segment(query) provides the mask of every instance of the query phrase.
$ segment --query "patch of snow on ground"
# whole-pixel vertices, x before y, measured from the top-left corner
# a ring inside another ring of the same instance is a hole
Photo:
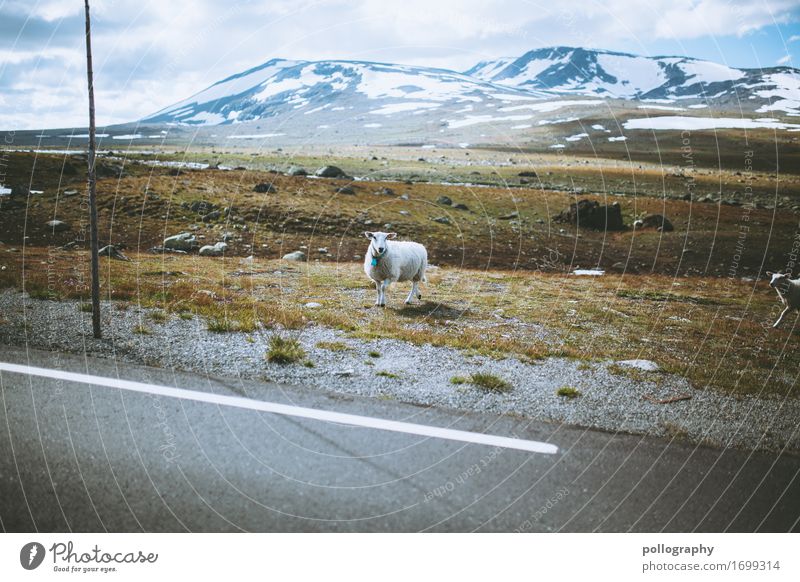
[[[688,108],[691,109],[704,109],[708,107],[708,105],[706,104],[696,104],[692,105],[689,105]]]
[[[525,129],[530,128],[533,126],[530,124],[521,124],[517,125],[511,126],[511,129]]]
[[[601,276],[605,274],[605,271],[600,269],[576,269],[570,274],[578,276]]]
[[[373,110],[368,113],[378,115],[391,115],[397,113],[441,107],[441,103],[415,102],[406,102],[404,103],[395,103],[386,105],[378,109]]]
[[[611,137],[607,138],[609,142],[617,142],[626,141],[627,138],[624,136],[618,136],[614,137]]]
[[[585,137],[589,137],[587,133],[579,133],[581,134],[576,134],[565,138],[565,140],[569,142],[573,142],[578,141]]]
[[[125,134],[123,135],[117,135],[112,137],[112,139],[117,140],[133,140],[140,139],[144,137],[142,134]]]
[[[735,129],[751,129],[762,128],[777,129],[800,128],[799,124],[782,123],[770,118],[757,119],[743,118],[715,118],[672,116],[631,119],[623,124],[624,129],[678,130]]]
[[[659,105],[639,105],[637,109],[650,109],[654,110],[677,111],[684,111],[687,109],[680,107],[669,106]]]
[[[260,139],[264,138],[277,137],[285,135],[284,133],[266,133],[264,134],[247,134],[227,136],[227,139]]]
[[[491,115],[478,115],[474,116],[467,116],[466,118],[458,120],[448,120],[449,127],[454,129],[482,123],[510,121],[522,121],[531,119],[533,115],[513,115],[501,117],[495,117]]]
[[[561,149],[566,147],[565,145],[561,144],[556,144],[549,146],[549,148],[554,149]]]
[[[378,128],[382,127],[382,124],[378,123],[368,123],[363,125],[363,127],[368,128]]]
[[[605,104],[605,100],[557,100],[555,101],[550,101],[511,106],[499,108],[498,111],[508,112],[529,109],[533,111],[545,113],[552,112],[565,107],[576,106],[593,106]]]

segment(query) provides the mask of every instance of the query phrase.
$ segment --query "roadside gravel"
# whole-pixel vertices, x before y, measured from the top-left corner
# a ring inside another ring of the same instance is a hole
[[[340,331],[316,325],[280,334],[298,338],[313,366],[269,364],[264,357],[273,329],[251,333],[211,333],[201,318],[185,320],[171,314],[163,324],[151,320],[148,310],[132,307],[123,311],[108,303],[103,305],[105,338],[97,341],[91,337],[90,314],[81,312],[76,302],[31,300],[15,290],[0,292],[0,345],[24,346],[113,358],[160,367],[187,370],[214,376],[254,378],[342,393],[393,399],[421,405],[514,415],[612,431],[680,438],[696,443],[752,449],[800,451],[800,402],[796,399],[737,397],[692,388],[683,377],[656,372],[641,372],[632,376],[615,374],[620,367],[607,368],[613,361],[589,363],[555,357],[530,364],[514,358],[498,360],[457,350],[385,339],[367,341],[351,338]],[[495,374],[513,387],[507,392],[491,392],[469,383],[452,384],[451,377],[468,377],[476,372]],[[571,399],[556,393],[561,387],[575,388],[581,395]],[[318,342],[338,342],[347,348],[334,351],[317,346]],[[689,395],[687,399],[662,404],[654,402]],[[132,330],[142,324],[151,332],[143,335]]]

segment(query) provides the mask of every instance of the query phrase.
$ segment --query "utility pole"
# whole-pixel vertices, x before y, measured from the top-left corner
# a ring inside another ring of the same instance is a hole
[[[92,314],[93,336],[98,339],[102,337],[100,321],[99,261],[98,248],[98,217],[96,201],[96,170],[95,166],[96,152],[96,134],[91,42],[91,34],[89,0],[85,0],[87,73],[88,82],[89,114],[90,121],[89,128],[88,179],[90,222],[90,237]]]

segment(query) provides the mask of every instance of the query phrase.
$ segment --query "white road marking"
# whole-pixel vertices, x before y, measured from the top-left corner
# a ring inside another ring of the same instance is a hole
[[[0,362],[0,371],[43,377],[155,395],[246,409],[375,429],[485,445],[548,454],[557,454],[558,447],[549,443],[451,429],[315,409],[256,400],[235,396],[230,396],[118,379],[10,363]]]

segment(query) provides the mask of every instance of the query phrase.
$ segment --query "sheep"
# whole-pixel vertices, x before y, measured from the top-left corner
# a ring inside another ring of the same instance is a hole
[[[364,269],[368,277],[375,282],[377,291],[377,298],[375,306],[385,307],[385,293],[391,283],[401,281],[412,281],[412,288],[404,304],[411,304],[415,297],[422,299],[418,286],[420,281],[427,282],[425,271],[427,267],[427,252],[424,246],[416,242],[404,241],[388,242],[396,238],[396,233],[372,232],[367,231],[363,234],[371,241],[367,252],[365,256]]]
[[[779,273],[767,272],[767,276],[771,277],[769,285],[775,289],[781,301],[786,307],[772,327],[777,328],[788,312],[792,309],[800,309],[800,279],[791,280],[789,274]]]

